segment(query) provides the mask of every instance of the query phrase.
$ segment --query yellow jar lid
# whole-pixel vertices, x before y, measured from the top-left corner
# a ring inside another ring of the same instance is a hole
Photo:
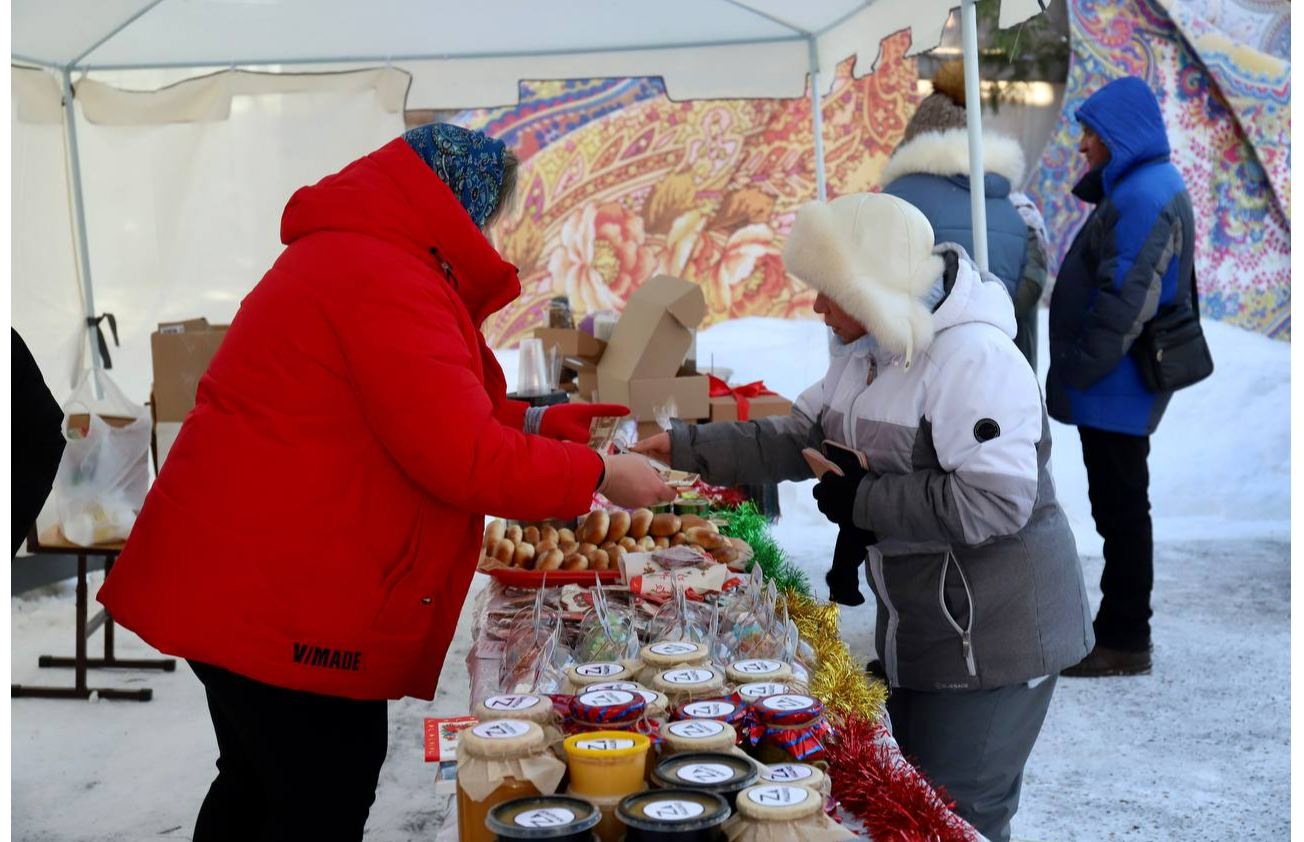
[[[615,758],[631,756],[646,752],[651,744],[649,737],[640,733],[617,731],[596,731],[587,733],[573,735],[564,739],[564,747],[569,757],[591,758]]]
[[[744,817],[765,821],[787,821],[799,819],[819,813],[824,807],[823,796],[804,786],[786,784],[764,783],[747,788],[737,796],[737,812]]]
[[[522,756],[537,752],[545,746],[545,734],[537,723],[516,719],[501,719],[481,723],[460,733],[459,744],[469,755],[485,758],[506,758]]]

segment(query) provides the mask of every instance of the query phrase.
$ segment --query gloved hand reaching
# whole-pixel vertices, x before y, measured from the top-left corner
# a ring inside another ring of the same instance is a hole
[[[613,404],[568,403],[545,407],[539,424],[538,433],[549,438],[587,444],[590,438],[590,428],[592,420],[599,417],[622,417],[628,415],[630,410],[625,406]]]
[[[832,522],[840,527],[831,567],[826,576],[832,602],[852,606],[863,604],[865,599],[859,589],[859,567],[865,559],[867,547],[877,542],[877,536],[871,531],[856,526],[853,518],[856,495],[860,482],[866,474],[863,470],[842,477],[829,471],[816,485],[813,493],[820,511]]]
[[[819,509],[831,522],[840,526],[854,526],[853,519],[856,495],[863,473],[859,476],[838,476],[830,471],[817,483],[812,492]]]

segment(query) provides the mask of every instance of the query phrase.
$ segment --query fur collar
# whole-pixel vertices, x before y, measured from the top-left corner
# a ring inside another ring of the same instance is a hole
[[[969,175],[968,133],[966,129],[953,129],[943,132],[926,132],[899,146],[882,170],[880,181],[884,186],[904,175],[922,173],[944,176]],[[1021,145],[1014,139],[1004,135],[984,132],[984,172],[1001,175],[1009,180],[1013,191],[1021,187],[1026,168],[1025,160]]]

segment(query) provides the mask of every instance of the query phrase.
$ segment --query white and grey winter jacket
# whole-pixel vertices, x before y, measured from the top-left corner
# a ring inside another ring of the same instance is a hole
[[[855,523],[880,537],[868,554],[870,584],[878,600],[876,643],[891,684],[922,691],[1005,687],[1055,673],[1083,659],[1094,642],[1084,580],[1072,533],[1056,499],[1049,468],[1051,440],[1046,412],[1034,373],[1013,343],[1015,319],[1009,294],[994,276],[981,273],[956,244],[942,244],[935,250],[946,259],[945,297],[933,313],[935,338],[909,365],[863,341],[835,348],[826,377],[800,395],[791,416],[746,422],[688,425],[676,422],[672,434],[672,462],[675,468],[699,472],[710,482],[728,485],[811,478],[800,450],[828,439],[868,453],[872,473],[858,486]]]

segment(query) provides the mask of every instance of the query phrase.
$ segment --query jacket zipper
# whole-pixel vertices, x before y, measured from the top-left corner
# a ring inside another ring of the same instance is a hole
[[[896,636],[899,623],[899,615],[893,604],[887,589],[883,568],[883,554],[871,546],[869,550],[869,564],[879,597],[888,613],[888,621],[884,644],[885,652],[881,653],[890,686],[899,686],[897,658]]]
[[[952,552],[948,550],[942,566],[939,581],[938,599],[941,610],[948,622],[961,638],[961,650],[969,675],[976,677],[976,663],[972,647],[971,635],[975,612],[973,595],[964,570]],[[945,603],[945,585],[947,570],[953,562],[958,572],[965,590],[970,614],[967,627],[962,629],[951,614]]]

